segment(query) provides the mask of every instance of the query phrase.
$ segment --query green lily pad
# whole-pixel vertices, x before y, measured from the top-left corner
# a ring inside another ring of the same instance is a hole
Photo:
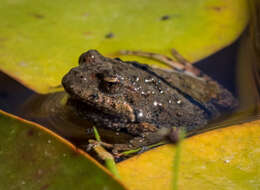
[[[125,189],[122,185],[111,176],[109,174],[103,167],[82,151],[76,148],[70,143],[46,129],[38,125],[14,117],[0,111],[0,172],[0,189],[24,189],[28,190],[33,189],[39,189],[43,190],[48,189],[64,189],[68,190],[93,189]]]
[[[89,49],[97,49],[106,55],[111,55],[117,51],[123,49],[150,51],[169,55],[170,49],[174,47],[185,57],[191,61],[196,61],[211,54],[233,42],[243,32],[248,20],[248,6],[246,0],[188,0],[184,1],[152,0],[148,1],[142,0],[121,1],[117,0],[97,0],[81,1],[58,0],[54,2],[50,0],[39,1],[27,0],[2,0],[0,6],[0,69],[18,79],[31,88],[38,92],[44,93],[52,91],[55,86],[59,85],[62,77],[69,69],[77,64],[77,60],[80,54]],[[140,58],[133,58],[140,61],[145,60]]]

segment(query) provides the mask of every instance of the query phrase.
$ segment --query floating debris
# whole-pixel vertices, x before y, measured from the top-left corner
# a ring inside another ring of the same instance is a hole
[[[110,39],[115,37],[114,32],[113,34],[112,32],[107,34],[106,33],[105,38]]]
[[[165,21],[170,19],[171,17],[169,15],[165,15],[161,17],[160,20]]]

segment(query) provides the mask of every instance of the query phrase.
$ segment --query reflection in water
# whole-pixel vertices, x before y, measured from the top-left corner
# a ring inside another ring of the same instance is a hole
[[[259,10],[260,6],[259,1],[249,1],[251,6],[251,18],[248,29],[245,33],[242,38],[238,56],[237,79],[238,88],[240,103],[241,117],[254,116],[259,115],[259,96],[260,90],[259,92],[260,83],[259,76],[260,58],[259,60],[260,52],[260,41],[259,34],[260,14]]]
[[[90,138],[92,139],[94,138],[94,134],[92,130],[92,124],[78,115],[74,107],[67,104],[67,93],[63,92],[50,93],[52,94],[42,95],[36,94],[29,98],[20,109],[20,114],[25,118],[32,120],[41,124],[51,129],[66,138],[77,144],[82,143],[86,144]],[[116,135],[113,131],[106,129],[99,129],[99,132],[103,140],[113,143],[123,143],[128,141],[131,136],[127,134],[122,132]]]

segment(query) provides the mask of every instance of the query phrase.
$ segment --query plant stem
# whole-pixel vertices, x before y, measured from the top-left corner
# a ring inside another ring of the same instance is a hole
[[[94,147],[93,148],[100,158],[105,161],[106,168],[117,178],[120,178],[119,172],[118,172],[115,161],[114,162],[114,157],[108,151],[103,148],[101,139],[99,134],[98,131],[95,126],[93,128],[95,137],[97,141]]]
[[[108,169],[116,178],[120,179],[120,176],[115,163],[114,159],[105,159],[105,164]]]
[[[95,126],[93,128],[95,137],[98,142],[101,142],[101,139],[99,134]]]
[[[179,138],[177,143],[176,144],[176,150],[174,158],[173,173],[173,180],[172,189],[174,190],[178,190],[178,184],[179,170],[181,158],[181,153],[183,140],[185,136],[185,132],[186,131],[182,130],[177,131],[179,132]]]
[[[135,149],[127,151],[122,152],[121,155],[127,156],[127,155],[131,154],[136,153],[142,150],[142,148],[138,148],[136,149]],[[151,148],[165,144],[167,143],[163,141],[152,145],[147,146],[148,149],[152,149]]]

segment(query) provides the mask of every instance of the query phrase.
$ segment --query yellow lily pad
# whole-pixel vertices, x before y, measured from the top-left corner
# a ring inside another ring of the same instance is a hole
[[[169,55],[170,49],[174,47],[185,57],[191,61],[196,61],[211,54],[233,42],[243,32],[248,20],[248,6],[246,0],[191,0],[185,1],[175,0],[171,1],[165,0],[152,0],[148,1],[140,0],[123,1],[115,0],[98,0],[80,1],[59,0],[54,2],[50,0],[39,1],[27,0],[1,0],[0,9],[0,70],[1,70],[18,79],[37,92],[46,93],[52,91],[55,86],[59,85],[62,77],[69,69],[77,64],[77,60],[80,54],[89,49],[97,49],[106,55],[110,55],[119,50],[124,49],[151,51]],[[142,62],[145,59],[133,58]]]
[[[109,174],[106,169],[85,153],[68,142],[64,139],[56,135],[52,132],[40,126],[3,112],[0,110],[0,178],[0,189],[12,189],[29,190],[42,189],[40,190],[51,189],[81,190],[90,189],[116,189],[121,190],[125,189],[122,185]]]
[[[238,190],[251,189],[260,189],[260,120],[237,125],[212,131],[185,139],[182,145],[181,159],[179,171],[179,189],[183,190],[210,189],[234,189]],[[175,145],[165,145],[142,154],[117,164],[123,181],[130,189],[140,190],[147,189],[171,189],[173,171],[172,171],[175,152]]]

